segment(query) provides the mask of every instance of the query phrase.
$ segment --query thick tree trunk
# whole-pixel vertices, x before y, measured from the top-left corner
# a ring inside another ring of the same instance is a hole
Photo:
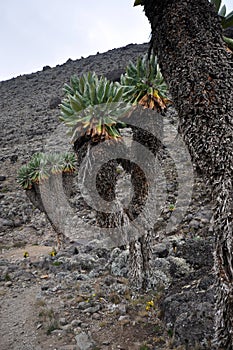
[[[51,175],[49,179],[40,184],[33,183],[31,189],[26,190],[26,194],[27,196],[35,207],[45,214],[47,218],[57,235],[58,248],[61,247],[66,235],[65,224],[63,218],[65,218],[67,213],[65,211],[66,206],[63,204],[67,201],[64,197],[70,198],[72,194],[72,190],[74,178],[74,174],[64,173],[61,175]]]
[[[99,143],[91,143],[91,137],[85,136],[80,138],[75,142],[74,147],[78,162],[78,166],[81,166],[83,179],[82,179],[84,187],[89,191],[90,200],[93,204],[95,209],[95,203],[98,202],[98,198],[102,198],[106,202],[105,211],[96,209],[96,216],[98,227],[106,228],[117,227],[117,217],[115,213],[111,213],[112,207],[111,203],[115,200],[115,191],[117,179],[117,172],[116,170],[118,163],[113,154],[109,161],[109,155],[107,151],[108,147],[103,142]],[[112,150],[111,145],[108,149]],[[96,168],[100,165],[99,169]]]
[[[171,94],[180,119],[180,128],[194,161],[203,172],[207,180],[212,186],[213,199],[215,204],[213,223],[216,238],[215,261],[215,268],[217,280],[216,291],[215,334],[214,346],[219,350],[228,350],[233,349],[233,248],[232,225],[232,203],[233,199],[232,186],[232,160],[233,138],[232,134],[233,112],[233,84],[232,57],[226,50],[222,39],[219,21],[213,8],[207,0],[196,1],[192,0],[165,0],[161,1],[149,0],[144,0],[144,7],[146,15],[151,23],[153,48],[158,57],[162,73],[169,86],[169,90]]]
[[[122,215],[121,212],[117,212],[115,211],[111,213],[112,202],[116,199],[117,170],[118,162],[113,159],[104,164],[97,175],[96,180],[96,186],[99,195],[102,199],[106,201],[106,211],[97,211],[97,221],[98,225],[102,228],[112,228],[116,227],[121,226]]]
[[[129,257],[129,269],[131,285],[139,289],[144,290],[151,286],[150,283],[153,272],[151,265],[152,257],[152,250],[151,245],[154,219],[151,215],[156,205],[156,194],[154,194],[154,201],[150,203],[149,210],[146,209],[148,199],[154,178],[156,165],[155,160],[162,145],[162,128],[163,130],[162,116],[155,112],[148,109],[143,109],[140,105],[131,116],[129,123],[132,128],[133,136],[133,140],[132,155],[138,160],[131,165],[131,180],[133,188],[133,196],[129,208],[128,213],[130,220],[137,220],[138,216],[143,216],[137,222],[140,231],[139,238],[135,241],[130,242]],[[145,154],[143,149],[148,150]]]
[[[124,224],[124,209],[116,197],[116,187],[118,178],[117,167],[121,164],[124,169],[129,172],[130,168],[129,161],[120,158],[127,154],[127,147],[122,140],[96,143],[93,144],[87,137],[83,140],[79,139],[74,145],[74,149],[77,156],[79,169],[81,168],[81,174],[84,188],[89,192],[90,205],[93,205],[92,209],[96,208],[96,222],[100,228],[109,228],[109,229],[118,227],[120,229]]]

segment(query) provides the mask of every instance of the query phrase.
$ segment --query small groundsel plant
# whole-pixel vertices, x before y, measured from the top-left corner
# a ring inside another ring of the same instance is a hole
[[[161,73],[159,67],[157,63],[157,58],[153,53],[149,58],[146,53],[143,57],[139,57],[136,64],[130,62],[126,69],[126,73],[121,76],[121,84],[124,88],[124,92],[123,96],[124,100],[133,104],[134,105],[141,105],[145,108],[147,108],[161,112],[166,110],[169,100],[167,97],[167,86]]]
[[[96,143],[107,140],[117,140],[121,138],[120,129],[126,126],[121,120],[130,108],[129,104],[125,103],[122,97],[124,89],[121,85],[110,81],[106,78],[102,76],[98,77],[95,72],[88,72],[79,77],[73,76],[70,81],[70,85],[66,84],[64,86],[65,97],[60,105],[61,111],[61,115],[60,119],[66,126],[70,128],[69,134],[70,134],[73,142],[74,142],[81,137],[86,137],[94,143]]]
[[[34,154],[29,162],[21,167],[18,172],[17,181],[25,190],[32,188],[33,183],[39,184],[43,181],[47,180],[50,176],[62,173],[74,173],[76,169],[75,166],[75,155],[71,153],[64,153],[66,154],[53,153],[49,154],[41,153]]]

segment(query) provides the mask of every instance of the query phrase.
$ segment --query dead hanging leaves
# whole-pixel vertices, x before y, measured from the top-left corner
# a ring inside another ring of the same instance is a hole
[[[158,90],[153,90],[153,92],[147,93],[139,100],[138,104],[144,107],[149,109],[159,111],[157,112],[162,112],[166,111],[167,107],[168,104],[173,102],[167,98],[165,98],[159,94]]]

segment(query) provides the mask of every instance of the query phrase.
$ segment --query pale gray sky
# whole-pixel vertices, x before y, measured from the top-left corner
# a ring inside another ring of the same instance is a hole
[[[65,63],[69,58],[76,59],[105,51],[132,43],[139,43],[148,42],[150,34],[150,27],[141,6],[133,7],[134,0],[119,0],[115,1],[105,0],[33,0],[0,0],[0,35],[1,39],[0,72],[0,81],[12,78],[22,74],[39,71],[46,65],[54,66]],[[228,12],[233,9],[233,0],[224,0]]]

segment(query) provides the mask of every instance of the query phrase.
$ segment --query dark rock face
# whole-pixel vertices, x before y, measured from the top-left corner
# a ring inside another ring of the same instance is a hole
[[[61,102],[61,98],[57,97],[52,97],[49,102],[49,107],[50,109],[54,109],[58,107]]]
[[[43,71],[46,71],[51,69],[51,67],[47,65],[43,67]]]
[[[116,82],[120,82],[120,79],[121,75],[125,73],[125,70],[123,69],[116,69],[114,70],[113,70],[109,72],[106,74],[105,75],[107,79],[115,82],[118,81]]]
[[[180,257],[184,258],[191,267],[196,270],[203,268],[207,270],[212,268],[213,264],[213,244],[212,239],[188,239],[185,243],[178,246],[177,251],[177,256]]]
[[[185,260],[192,268],[192,272],[183,278],[174,278],[166,293],[163,303],[164,317],[167,327],[174,339],[174,344],[185,344],[188,349],[193,349],[197,343],[203,349],[210,349],[210,344],[213,332],[214,302],[214,292],[213,288],[214,278],[212,270],[213,264],[212,248],[213,244],[213,239],[209,238],[210,239],[188,240],[179,245],[177,251],[177,255]]]

